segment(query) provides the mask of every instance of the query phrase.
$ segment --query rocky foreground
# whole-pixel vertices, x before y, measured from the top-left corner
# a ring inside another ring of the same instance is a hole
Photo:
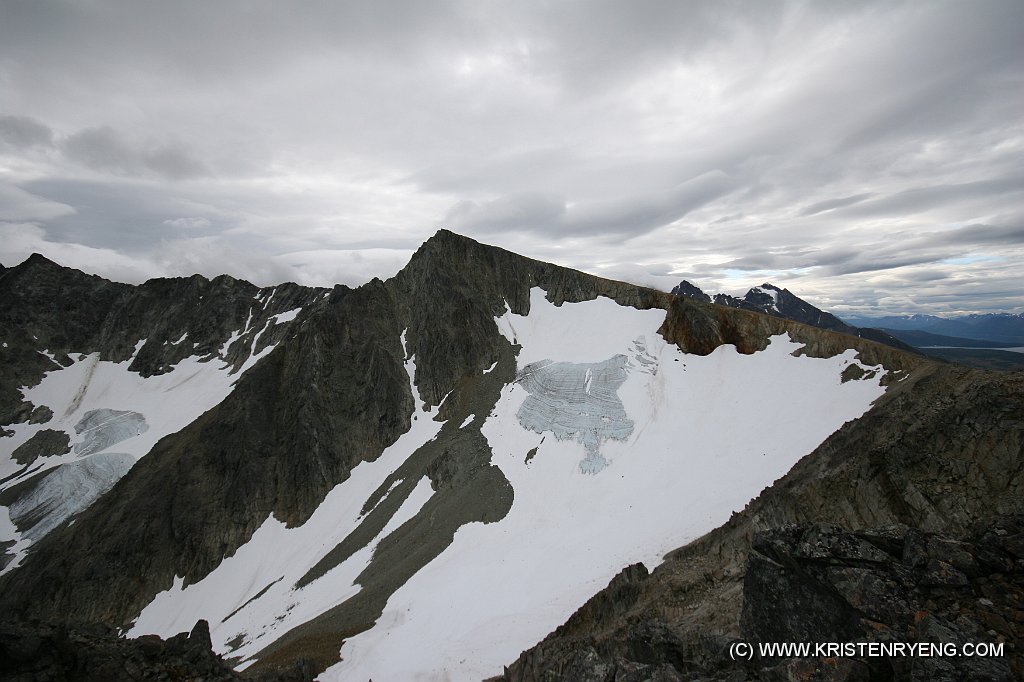
[[[685,638],[663,620],[634,613],[650,577],[642,564],[629,567],[549,638],[523,655],[496,681],[529,682],[544,680],[576,680],[580,682],[619,682],[704,680],[870,680],[893,679],[932,680],[1024,680],[1024,517],[1015,515],[976,526],[968,536],[959,540],[898,525],[852,532],[824,523],[775,529],[755,536],[745,571],[739,637]],[[1003,656],[914,657],[854,656],[763,657],[756,652],[750,660],[733,661],[728,652],[733,643],[816,642],[936,643],[943,646],[986,643],[1003,645]]]
[[[165,640],[155,636],[146,636],[135,639],[120,637],[115,629],[101,624],[53,625],[36,622],[0,622],[0,679],[6,682],[143,681],[192,682],[228,682],[246,679],[231,669],[226,661],[212,651],[208,623],[200,620],[190,633],[183,633]],[[292,670],[254,678],[260,682],[307,682],[313,679],[311,667],[300,662]]]

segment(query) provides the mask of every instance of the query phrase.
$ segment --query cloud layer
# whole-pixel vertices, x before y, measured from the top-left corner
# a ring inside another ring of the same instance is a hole
[[[228,273],[260,282],[354,283],[391,274],[440,225],[542,259],[666,289],[685,277],[710,290],[736,292],[768,279],[837,312],[911,312],[1024,311],[1019,282],[1024,281],[1024,53],[1024,4],[1013,0],[837,3],[767,2],[438,2],[308,3],[297,8],[276,2],[80,3],[42,0],[6,5],[0,33],[0,260],[10,266],[36,250],[72,266],[133,282],[154,276]]]

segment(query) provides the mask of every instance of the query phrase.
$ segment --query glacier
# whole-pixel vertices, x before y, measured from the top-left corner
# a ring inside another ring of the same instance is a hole
[[[656,334],[666,312],[625,308],[606,298],[554,306],[539,287],[532,289],[527,316],[506,311],[493,321],[516,351],[516,381],[504,386],[493,409],[472,420],[458,416],[459,431],[478,428],[491,449],[491,463],[499,468],[515,492],[509,512],[499,521],[461,525],[451,544],[392,593],[373,627],[345,639],[340,661],[320,674],[319,680],[478,680],[488,677],[554,629],[625,566],[640,561],[653,569],[666,553],[721,524],[846,421],[861,415],[882,392],[882,367],[863,367],[853,350],[827,359],[799,355],[800,346],[784,334],[771,338],[767,349],[747,356],[726,345],[703,357],[684,353]],[[272,516],[230,557],[197,583],[185,585],[180,578],[142,610],[129,634],[173,634],[190,628],[199,617],[210,621],[214,649],[248,667],[270,642],[360,594],[357,578],[388,534],[421,513],[433,493],[427,478],[400,489],[410,491],[382,530],[343,561],[307,583],[302,578],[360,525],[369,502],[399,489],[393,473],[424,444],[439,437],[444,404],[426,410],[415,386],[415,359],[405,364],[416,405],[411,429],[373,461],[361,462],[326,498],[305,524],[290,529]],[[870,370],[863,380],[842,382],[841,374],[853,364]]]
[[[341,651],[343,660],[320,675],[319,680],[478,680],[491,676],[566,620],[590,596],[605,586],[624,566],[640,561],[653,569],[667,552],[719,525],[843,423],[862,414],[882,392],[881,371],[870,380],[841,382],[840,372],[857,361],[854,350],[826,360],[793,355],[801,346],[784,335],[774,337],[766,350],[746,356],[726,345],[705,356],[686,355],[657,335],[665,311],[624,308],[606,298],[555,306],[535,287],[528,316],[507,312],[495,320],[500,331],[520,348],[517,362],[520,373],[532,363],[575,363],[571,393],[578,396],[588,368],[625,355],[625,379],[616,390],[633,429],[625,439],[609,438],[600,443],[607,465],[595,475],[578,466],[588,447],[577,438],[547,438],[522,424],[518,415],[532,395],[521,382],[508,385],[482,429],[493,451],[493,459],[514,487],[514,502],[508,515],[494,524],[465,524],[449,547],[392,595],[376,626],[347,640]],[[536,455],[528,461],[525,454],[536,447]]]
[[[79,458],[105,450],[116,444],[144,433],[149,427],[143,415],[133,410],[114,410],[104,408],[88,411],[74,427],[75,433],[83,437],[82,441],[75,444],[72,449]]]
[[[520,371],[517,381],[529,394],[515,416],[524,429],[541,434],[551,432],[557,440],[575,439],[584,446],[586,457],[578,464],[584,473],[599,473],[608,463],[600,451],[601,443],[610,439],[625,441],[632,432],[634,424],[627,416],[623,405],[616,392],[627,378],[627,356],[619,354],[600,363],[581,363],[541,361],[528,364]]]
[[[179,431],[229,395],[239,377],[275,347],[271,345],[250,355],[235,372],[223,356],[202,357],[195,355],[182,359],[166,373],[145,377],[128,369],[146,340],[137,342],[133,356],[122,362],[102,361],[98,353],[71,354],[72,364],[47,372],[36,386],[22,388],[23,397],[34,404],[50,408],[54,416],[46,423],[16,423],[7,427],[14,435],[0,440],[0,479],[5,479],[3,491],[32,486],[5,510],[10,522],[0,525],[0,543],[14,543],[4,552],[11,557],[0,571],[0,576],[19,566],[29,546],[65,520],[82,510],[110,488],[164,436]],[[16,449],[44,429],[67,432],[73,446],[69,453],[44,455],[26,468],[12,458]],[[277,315],[279,322],[290,322],[300,311],[296,309]]]
[[[88,506],[101,495],[106,492],[129,470],[136,460],[131,455],[111,452],[92,455],[76,461],[65,463],[51,470],[24,495],[15,500],[9,507],[10,518],[21,531],[16,551],[22,549],[21,543],[36,541],[68,518]]]

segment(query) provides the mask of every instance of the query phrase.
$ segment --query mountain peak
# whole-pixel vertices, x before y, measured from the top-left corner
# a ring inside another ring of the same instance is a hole
[[[698,287],[687,280],[683,280],[671,290],[672,295],[683,296],[702,301],[707,303],[711,303],[711,297]]]
[[[20,267],[41,267],[60,268],[63,267],[38,252],[33,252],[26,260],[22,262]]]

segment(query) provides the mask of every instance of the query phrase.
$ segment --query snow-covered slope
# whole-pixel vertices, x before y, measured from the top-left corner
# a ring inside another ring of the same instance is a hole
[[[36,386],[22,388],[23,398],[36,406],[48,408],[53,417],[44,422],[10,424],[10,436],[0,439],[0,490],[11,492],[8,513],[11,522],[0,528],[0,545],[13,542],[6,551],[14,556],[3,569],[4,574],[18,567],[26,549],[68,518],[86,508],[110,488],[163,437],[176,432],[222,401],[231,391],[241,375],[275,347],[269,344],[257,352],[255,339],[246,351],[247,359],[236,369],[224,359],[229,347],[246,332],[259,330],[241,329],[234,333],[218,354],[186,356],[167,372],[147,377],[129,369],[146,340],[137,342],[134,355],[122,362],[102,361],[99,353],[71,355],[72,364],[47,372]],[[67,434],[68,448],[34,448],[31,460],[24,464],[18,453],[35,437],[56,436]],[[297,310],[276,316],[278,321],[294,319]],[[176,343],[185,342],[185,334]]]
[[[554,306],[534,287],[528,316],[507,311],[493,322],[516,351],[516,382],[506,385],[489,414],[457,419],[459,429],[479,428],[493,452],[491,459],[511,485],[514,498],[509,512],[497,522],[463,524],[448,547],[391,594],[374,626],[347,639],[341,651],[342,661],[319,676],[323,680],[477,680],[492,675],[559,624],[627,564],[642,561],[653,568],[665,553],[717,526],[846,421],[862,414],[881,393],[882,367],[864,367],[863,380],[842,381],[842,371],[858,361],[853,350],[825,359],[793,355],[801,347],[784,334],[773,337],[765,350],[745,356],[725,345],[706,356],[684,354],[657,334],[666,311],[625,308],[606,298]],[[382,529],[322,576],[297,586],[323,557],[357,530],[371,500],[396,488],[387,479],[423,445],[438,437],[442,424],[432,420],[445,406],[424,412],[418,399],[413,427],[374,461],[361,463],[332,491],[304,525],[289,529],[270,516],[249,540],[204,579],[185,587],[181,580],[152,600],[137,619],[131,634],[170,634],[189,629],[199,617],[209,620],[215,649],[242,658],[242,668],[271,641],[361,592],[357,578],[388,536],[419,517],[434,492],[427,478],[415,483]],[[415,358],[405,364],[415,382]]]

